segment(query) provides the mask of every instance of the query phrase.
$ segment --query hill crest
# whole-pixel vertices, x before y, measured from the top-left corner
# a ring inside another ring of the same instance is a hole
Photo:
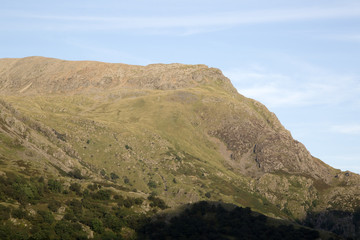
[[[118,63],[108,63],[92,61],[68,61],[51,58],[39,57],[27,57],[18,59],[0,59],[0,92],[4,94],[43,94],[52,93],[71,94],[96,92],[105,90],[130,89],[156,89],[165,90],[187,88],[196,86],[200,84],[209,84],[214,83],[214,79],[226,89],[233,92],[237,91],[232,86],[229,79],[226,78],[219,69],[210,68],[205,65],[188,65],[176,63],[170,64],[152,64],[145,66],[130,65]]]

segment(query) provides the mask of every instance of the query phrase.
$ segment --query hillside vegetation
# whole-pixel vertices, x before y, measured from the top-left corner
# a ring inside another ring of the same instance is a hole
[[[204,200],[221,201],[246,207],[269,216],[303,223],[333,231],[348,237],[357,237],[360,231],[356,213],[360,200],[359,175],[334,169],[311,155],[302,144],[292,138],[273,113],[269,112],[261,103],[238,94],[229,80],[217,69],[209,68],[203,65],[159,64],[140,66],[94,62],[74,62],[38,57],[20,59],[0,59],[0,165],[0,174],[9,184],[11,191],[4,187],[3,206],[26,211],[43,211],[50,198],[59,202],[64,211],[70,211],[73,199],[81,202],[94,201],[117,217],[115,207],[122,201],[129,199],[132,204],[126,210],[129,216],[142,215],[147,216],[160,208],[175,207]],[[92,225],[82,219],[83,215],[94,213],[81,204],[83,211],[75,220],[83,227],[88,226],[90,232],[94,232]],[[135,226],[129,224],[121,228],[122,237],[134,235]],[[342,212],[347,214],[331,214],[334,224],[328,224],[320,217],[335,212]],[[51,188],[52,181],[57,181],[63,187],[55,194]],[[100,214],[95,216],[106,230],[112,230]],[[97,199],[96,194],[106,194],[106,204]],[[56,212],[59,221],[67,215]],[[91,187],[94,183],[102,188]]]

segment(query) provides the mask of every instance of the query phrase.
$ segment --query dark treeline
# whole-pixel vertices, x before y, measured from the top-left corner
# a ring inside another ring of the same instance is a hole
[[[93,240],[108,239],[143,239],[153,240],[189,239],[204,240],[211,239],[215,240],[230,239],[319,239],[319,232],[306,228],[289,225],[276,226],[268,223],[270,218],[260,214],[252,212],[249,208],[233,207],[232,210],[227,210],[220,204],[201,202],[191,205],[179,214],[168,221],[156,217],[156,211],[167,208],[165,202],[154,194],[149,195],[146,199],[123,196],[100,184],[94,183],[86,185],[73,181],[69,186],[56,179],[45,179],[41,177],[26,178],[17,174],[7,172],[5,176],[0,176],[0,240],[36,240],[55,239],[60,240],[87,239],[91,236]],[[147,213],[143,213],[142,207],[150,208]],[[170,214],[164,218],[170,218]]]
[[[192,240],[217,240],[240,239],[249,240],[254,239],[258,240],[285,239],[295,240],[306,239],[319,239],[320,236],[318,231],[301,227],[296,229],[293,225],[286,225],[274,226],[267,223],[267,217],[259,214],[255,214],[248,208],[235,207],[231,212],[227,210],[219,204],[215,204],[204,202],[199,202],[188,208],[177,216],[173,217],[167,222],[162,219],[155,220],[139,229],[139,239],[158,240],[183,239]]]
[[[53,179],[45,179],[41,177],[37,177],[27,178],[17,174],[7,172],[5,176],[0,176],[0,240],[37,240],[58,239],[56,240],[88,239],[91,235],[93,240],[108,239],[136,239],[136,230],[143,226],[145,221],[148,221],[148,216],[135,210],[140,208],[141,205],[146,204],[151,208],[150,214],[167,207],[164,201],[154,195],[150,195],[147,199],[122,196],[103,186],[95,183],[85,186],[75,182],[67,186],[61,181]],[[122,229],[128,229],[128,233],[124,234]]]

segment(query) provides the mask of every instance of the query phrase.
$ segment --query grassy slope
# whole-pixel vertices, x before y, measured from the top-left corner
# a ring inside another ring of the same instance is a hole
[[[239,100],[245,101],[243,97],[234,98],[215,85],[199,88],[168,91],[148,90],[140,91],[127,91],[100,95],[48,96],[10,97],[5,100],[11,102],[21,112],[33,119],[41,122],[60,133],[66,135],[66,141],[76,149],[83,161],[90,164],[99,171],[103,168],[107,175],[114,173],[120,176],[119,182],[129,178],[127,185],[130,189],[134,188],[147,193],[154,191],[163,196],[172,205],[206,199],[205,193],[210,193],[211,199],[232,202],[245,206],[250,206],[262,212],[279,216],[284,215],[275,207],[269,203],[258,195],[249,193],[248,189],[249,179],[234,172],[225,163],[224,157],[220,154],[218,145],[209,138],[207,132],[209,127],[204,123],[217,124],[227,114],[232,105],[239,104]],[[213,112],[213,119],[201,120],[202,112]],[[157,184],[157,188],[149,188],[148,181],[153,181]],[[247,117],[245,111],[243,117]]]
[[[234,165],[229,164],[229,157],[221,151],[221,145],[209,136],[209,130],[214,129],[230,119],[238,119],[238,124],[242,122],[263,122],[276,131],[279,126],[276,117],[272,115],[261,105],[240,95],[230,94],[214,83],[193,88],[174,90],[124,90],[92,94],[27,96],[11,96],[3,97],[24,115],[53,129],[60,134],[64,134],[66,142],[76,150],[83,162],[90,164],[95,173],[93,177],[99,176],[101,171],[108,178],[114,173],[121,177],[115,181],[129,189],[138,190],[147,194],[155,192],[162,196],[172,206],[184,203],[207,199],[210,193],[212,200],[220,200],[251,207],[255,210],[272,216],[301,218],[307,210],[317,208],[322,209],[326,201],[320,206],[321,192],[329,192],[329,186],[315,186],[315,191],[308,191],[310,182],[302,176],[293,176],[279,172],[270,174],[254,184],[254,180],[234,170]],[[281,183],[288,182],[285,189],[274,188],[272,193],[268,188],[278,177]],[[154,182],[157,187],[149,187],[148,182]],[[267,194],[263,195],[256,192],[262,189]]]
[[[236,173],[220,150],[219,144],[208,135],[208,130],[224,121],[224,116],[236,116],[240,113],[243,122],[250,118],[269,118],[264,111],[253,105],[252,101],[240,96],[234,98],[215,86],[207,86],[200,88],[162,91],[158,90],[134,91],[128,90],[121,92],[66,96],[61,95],[17,97],[13,96],[6,97],[6,101],[11,103],[20,113],[55,130],[59,135],[64,134],[64,140],[75,149],[83,162],[90,164],[91,171],[84,171],[89,179],[79,181],[83,188],[93,181],[103,181],[111,178],[112,173],[120,177],[112,181],[123,190],[119,193],[129,196],[146,198],[151,192],[155,192],[171,206],[177,206],[185,203],[208,199],[233,203],[242,206],[249,206],[254,210],[274,217],[296,218],[304,213],[298,206],[306,204],[306,209],[321,208],[327,202],[321,203],[321,192],[331,192],[329,186],[319,186],[320,193],[311,193],[316,201],[302,199],[304,195],[309,193],[309,180],[302,176],[292,176],[281,172],[267,175],[256,187],[274,195],[280,204],[276,206],[277,202],[271,202],[272,196],[262,195],[253,189],[254,180],[241,174]],[[45,176],[49,178],[56,176],[67,186],[74,181],[56,169],[46,154],[52,155],[63,142],[59,140],[53,141],[30,128],[30,142],[47,153],[42,154],[25,144],[27,141],[0,131],[0,140],[3,147],[0,150],[1,158],[6,160],[0,162],[2,172],[14,172],[29,176]],[[269,187],[277,177],[281,183],[289,183],[285,192],[280,188],[275,188],[273,192],[269,191]],[[248,111],[255,108],[259,114],[254,116]],[[64,196],[63,203],[74,197]],[[74,167],[83,168],[75,161]],[[42,207],[38,205],[34,208],[39,211]],[[154,182],[156,186],[149,186],[149,182]],[[212,118],[203,120],[204,116]]]

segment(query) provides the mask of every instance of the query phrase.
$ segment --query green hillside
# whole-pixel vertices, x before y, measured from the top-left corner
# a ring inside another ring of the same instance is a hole
[[[302,144],[292,138],[290,132],[283,127],[275,115],[258,102],[238,94],[229,81],[219,70],[200,65],[158,64],[143,67],[120,64],[109,64],[93,62],[73,62],[35,57],[22,59],[1,59],[0,74],[0,147],[0,175],[2,179],[2,211],[11,213],[5,221],[13,227],[26,229],[26,234],[34,235],[30,228],[47,220],[28,219],[32,212],[34,218],[44,215],[54,217],[47,234],[55,238],[59,235],[56,231],[57,223],[77,230],[80,239],[83,235],[99,237],[103,234],[119,234],[128,239],[136,236],[137,224],[166,206],[176,208],[184,204],[207,200],[230,203],[276,218],[312,224],[316,227],[333,231],[348,237],[355,237],[360,231],[355,212],[360,204],[359,175],[334,169],[311,155]],[[114,230],[106,218],[106,211],[123,224]],[[336,211],[345,213],[332,216],[335,224],[327,224],[320,216]],[[103,225],[103,232],[95,232],[93,224]],[[22,210],[22,218],[14,217],[12,213]]]

